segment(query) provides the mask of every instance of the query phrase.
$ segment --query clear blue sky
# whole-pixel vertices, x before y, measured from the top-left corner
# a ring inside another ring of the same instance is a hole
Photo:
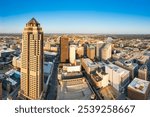
[[[0,13],[0,33],[6,32],[7,33],[18,33],[22,32],[25,25],[32,17],[35,17],[40,23],[42,27],[44,32],[49,33],[106,33],[114,33],[118,34],[122,33],[122,34],[126,33],[135,34],[143,33],[147,34],[150,33],[150,0],[5,0],[1,0]]]

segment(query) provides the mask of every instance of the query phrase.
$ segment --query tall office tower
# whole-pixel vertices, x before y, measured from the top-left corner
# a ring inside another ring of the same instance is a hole
[[[2,81],[0,79],[0,100],[2,100]]]
[[[139,68],[138,73],[138,77],[139,79],[148,80],[148,69],[146,65],[143,65]]]
[[[95,58],[95,46],[91,45],[87,47],[87,57],[91,59],[92,60],[96,59]]]
[[[69,60],[71,64],[75,64],[76,56],[76,45],[70,45],[69,54]]]
[[[61,37],[60,40],[60,62],[63,63],[69,62],[69,38],[65,37]]]
[[[101,56],[102,54],[101,59],[105,61],[111,58],[112,52],[112,47],[110,43],[108,43],[102,48],[101,52]]]
[[[101,54],[101,50],[104,44],[104,42],[100,41],[98,43],[97,41],[96,48],[96,57],[99,61],[100,60]]]
[[[87,50],[88,44],[86,43],[83,44],[84,50],[84,56],[88,57],[87,56]]]
[[[33,17],[26,25],[23,32],[22,45],[21,62],[21,86],[20,95],[24,97],[24,98],[31,99],[40,99],[41,93],[42,95],[43,87],[43,32],[41,26],[40,28],[40,23],[38,23]]]

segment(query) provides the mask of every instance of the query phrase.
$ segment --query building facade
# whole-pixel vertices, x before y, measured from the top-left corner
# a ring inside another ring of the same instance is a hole
[[[98,43],[97,41],[96,48],[96,57],[99,61],[100,60],[101,54],[101,50],[104,44],[104,42],[100,41]]]
[[[112,54],[112,47],[110,43],[108,43],[102,48],[101,53],[101,59],[105,61],[111,58]]]
[[[84,47],[83,46],[79,46],[77,49],[77,58],[80,58],[84,56]]]
[[[134,79],[128,86],[128,98],[134,100],[144,100],[148,99],[148,97],[150,90],[150,82],[148,81],[143,80],[138,78],[134,78]]]
[[[76,45],[70,45],[69,52],[69,60],[71,64],[75,64],[76,56]]]
[[[98,64],[93,62],[93,61],[88,58],[82,58],[81,61],[82,66],[85,70],[87,74],[91,74],[92,72],[96,72],[96,71],[98,68]]]
[[[132,81],[136,76],[137,78],[138,72],[138,64],[136,63],[131,62],[133,61],[116,61],[115,63],[116,65],[125,69],[129,71],[130,71],[130,81]]]
[[[26,25],[23,32],[22,45],[21,62],[21,84],[20,95],[27,99],[40,99],[41,93],[42,95],[43,87],[43,33],[42,29],[39,24],[33,17]]]
[[[105,67],[105,72],[109,74],[109,79],[110,83],[117,91],[122,92],[123,92],[125,88],[129,83],[129,74],[130,72],[129,71],[122,68],[116,65],[112,64],[107,64]]]
[[[91,45],[87,47],[87,57],[91,59],[92,60],[96,59],[95,58],[95,46],[93,46]]]
[[[65,37],[61,37],[60,40],[60,62],[63,63],[69,62],[69,38]]]
[[[146,65],[143,65],[139,68],[138,73],[138,77],[139,79],[148,80],[148,69]]]

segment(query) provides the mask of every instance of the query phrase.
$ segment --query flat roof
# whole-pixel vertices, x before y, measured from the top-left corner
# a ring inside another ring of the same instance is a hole
[[[8,71],[5,73],[5,74],[10,76],[14,74],[15,73],[19,75],[20,75],[20,72],[16,70],[12,69]]]
[[[53,63],[51,62],[44,62],[44,73],[49,74],[52,68]]]
[[[57,52],[54,52],[44,51],[44,54],[49,55],[51,55],[56,56],[57,54]]]
[[[130,88],[134,90],[143,94],[145,94],[149,86],[150,82],[148,81],[137,78],[133,78],[135,79],[128,85],[128,88]]]
[[[10,78],[5,79],[10,82],[11,82],[12,85],[16,85],[18,83],[16,81],[9,77]]]
[[[88,58],[84,58],[83,60],[85,64],[89,67],[94,67],[98,64],[96,64],[91,60]]]
[[[6,48],[8,49],[4,49],[0,50],[0,53],[12,52],[16,51],[10,48]]]
[[[101,81],[102,79],[100,76],[92,74],[91,77],[97,82]]]
[[[84,77],[83,78],[79,78],[64,80],[62,81],[62,85],[59,85],[58,88],[57,96],[57,100],[90,100],[91,98],[91,96],[93,93]]]
[[[129,71],[118,66],[111,63],[112,64],[107,64],[107,66],[116,72],[122,75],[129,74]]]

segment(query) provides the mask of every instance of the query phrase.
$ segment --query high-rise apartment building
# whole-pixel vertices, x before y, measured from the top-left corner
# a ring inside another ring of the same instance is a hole
[[[21,62],[21,84],[20,95],[25,98],[30,99],[40,99],[41,93],[42,95],[43,87],[43,33],[42,29],[39,24],[33,17],[26,25],[23,32],[22,45]]]
[[[60,62],[63,63],[69,62],[69,38],[65,37],[61,37],[60,40]]]

